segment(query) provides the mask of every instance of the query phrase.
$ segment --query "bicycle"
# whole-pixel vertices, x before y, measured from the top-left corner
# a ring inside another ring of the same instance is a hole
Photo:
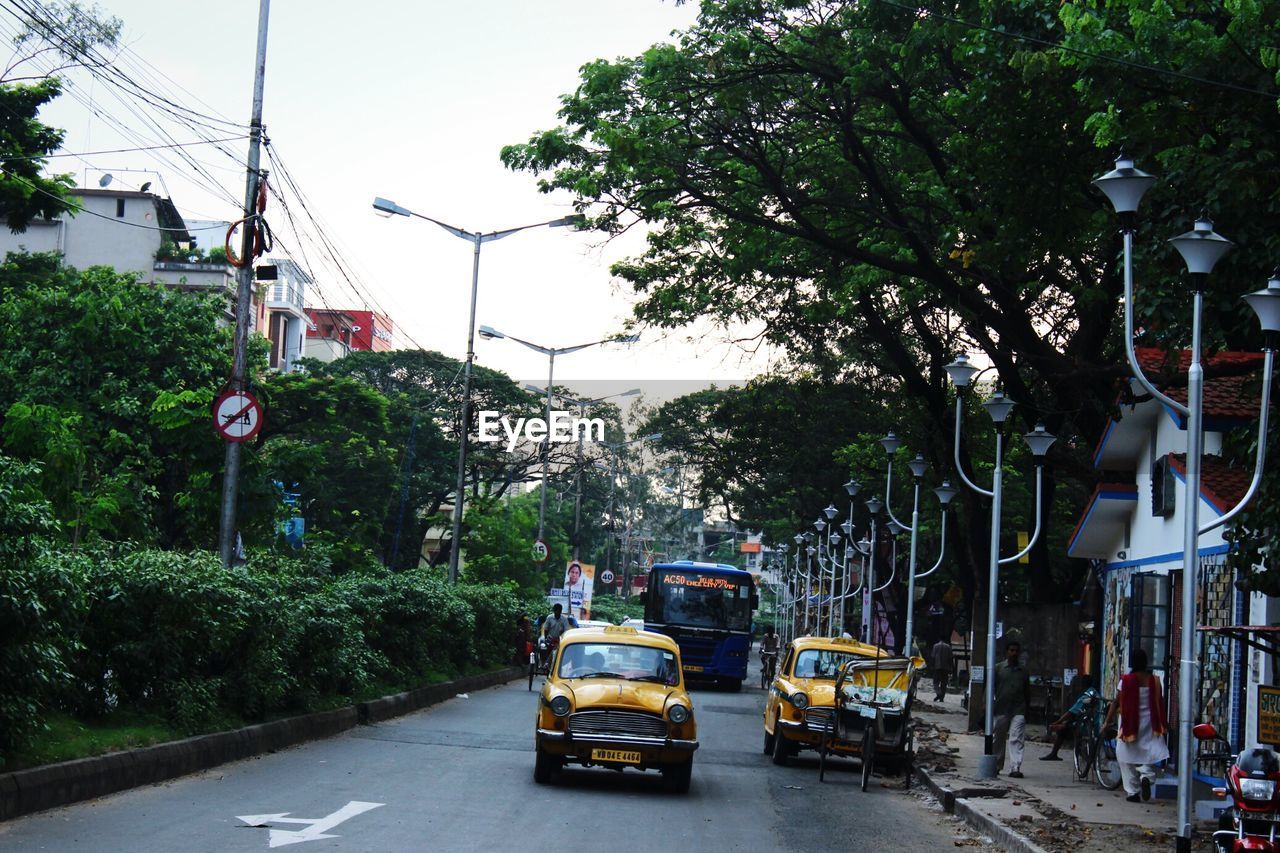
[[[1116,790],[1122,782],[1115,746],[1117,732],[1112,725],[1104,729],[1101,724],[1106,705],[1098,698],[1086,704],[1083,715],[1075,721],[1073,760],[1076,778],[1081,781],[1087,780],[1092,772],[1099,785],[1108,790]]]
[[[769,689],[775,677],[777,661],[778,656],[777,652],[768,652],[760,651],[761,665],[761,687],[764,691]]]

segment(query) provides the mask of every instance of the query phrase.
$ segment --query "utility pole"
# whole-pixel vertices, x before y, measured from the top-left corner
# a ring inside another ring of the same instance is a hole
[[[234,391],[247,391],[247,354],[254,275],[253,263],[256,237],[260,226],[256,201],[260,190],[261,177],[259,173],[266,50],[270,0],[260,0],[254,84],[250,129],[242,235],[241,266],[237,271],[233,365],[229,384]],[[219,549],[223,567],[231,567],[235,556],[236,513],[241,442],[229,441],[226,445],[220,522]]]

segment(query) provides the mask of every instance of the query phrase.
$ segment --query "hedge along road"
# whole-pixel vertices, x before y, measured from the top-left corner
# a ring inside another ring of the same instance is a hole
[[[819,787],[814,753],[805,753],[786,768],[774,767],[761,752],[763,692],[756,688],[734,693],[700,690],[693,692],[701,745],[695,756],[692,790],[686,795],[666,794],[657,772],[566,769],[550,787],[534,784],[532,734],[537,696],[519,681],[447,701],[424,711],[281,752],[231,764],[169,782],[0,823],[0,849],[7,851],[258,851],[288,844],[292,850],[411,851],[594,849],[646,850],[813,850],[950,848],[953,836],[938,814],[901,792],[900,777],[885,779],[894,787],[858,792],[857,762],[843,760]],[[269,827],[248,827],[238,816],[256,816]]]

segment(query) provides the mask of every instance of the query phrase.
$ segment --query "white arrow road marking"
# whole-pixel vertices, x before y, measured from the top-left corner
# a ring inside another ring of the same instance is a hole
[[[260,815],[236,816],[248,826],[263,827],[270,823],[307,824],[306,828],[298,830],[270,829],[268,846],[272,848],[338,836],[325,833],[347,820],[385,804],[356,801],[352,801],[326,817],[315,819],[287,818],[288,813],[264,814]]]

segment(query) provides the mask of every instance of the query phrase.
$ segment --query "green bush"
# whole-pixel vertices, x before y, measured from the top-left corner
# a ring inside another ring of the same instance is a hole
[[[363,558],[348,563],[349,571],[334,575],[331,552],[256,555],[239,571],[225,571],[214,554],[98,546],[90,550],[49,552],[29,542],[20,552],[12,539],[0,545],[0,557],[27,556],[24,571],[0,567],[0,750],[11,750],[52,708],[59,707],[87,720],[118,710],[161,715],[179,730],[198,731],[229,718],[251,720],[330,705],[335,697],[351,697],[379,684],[416,684],[432,673],[454,674],[477,666],[504,665],[511,657],[515,617],[530,608],[510,585],[451,585],[430,569],[393,573]],[[0,521],[35,527],[32,508],[0,500]]]
[[[77,621],[81,603],[75,583],[65,572],[39,563],[46,546],[43,537],[55,531],[51,508],[31,485],[39,469],[0,455],[0,753],[19,746],[42,725],[41,720],[67,678],[66,655],[72,644],[65,631]]]

